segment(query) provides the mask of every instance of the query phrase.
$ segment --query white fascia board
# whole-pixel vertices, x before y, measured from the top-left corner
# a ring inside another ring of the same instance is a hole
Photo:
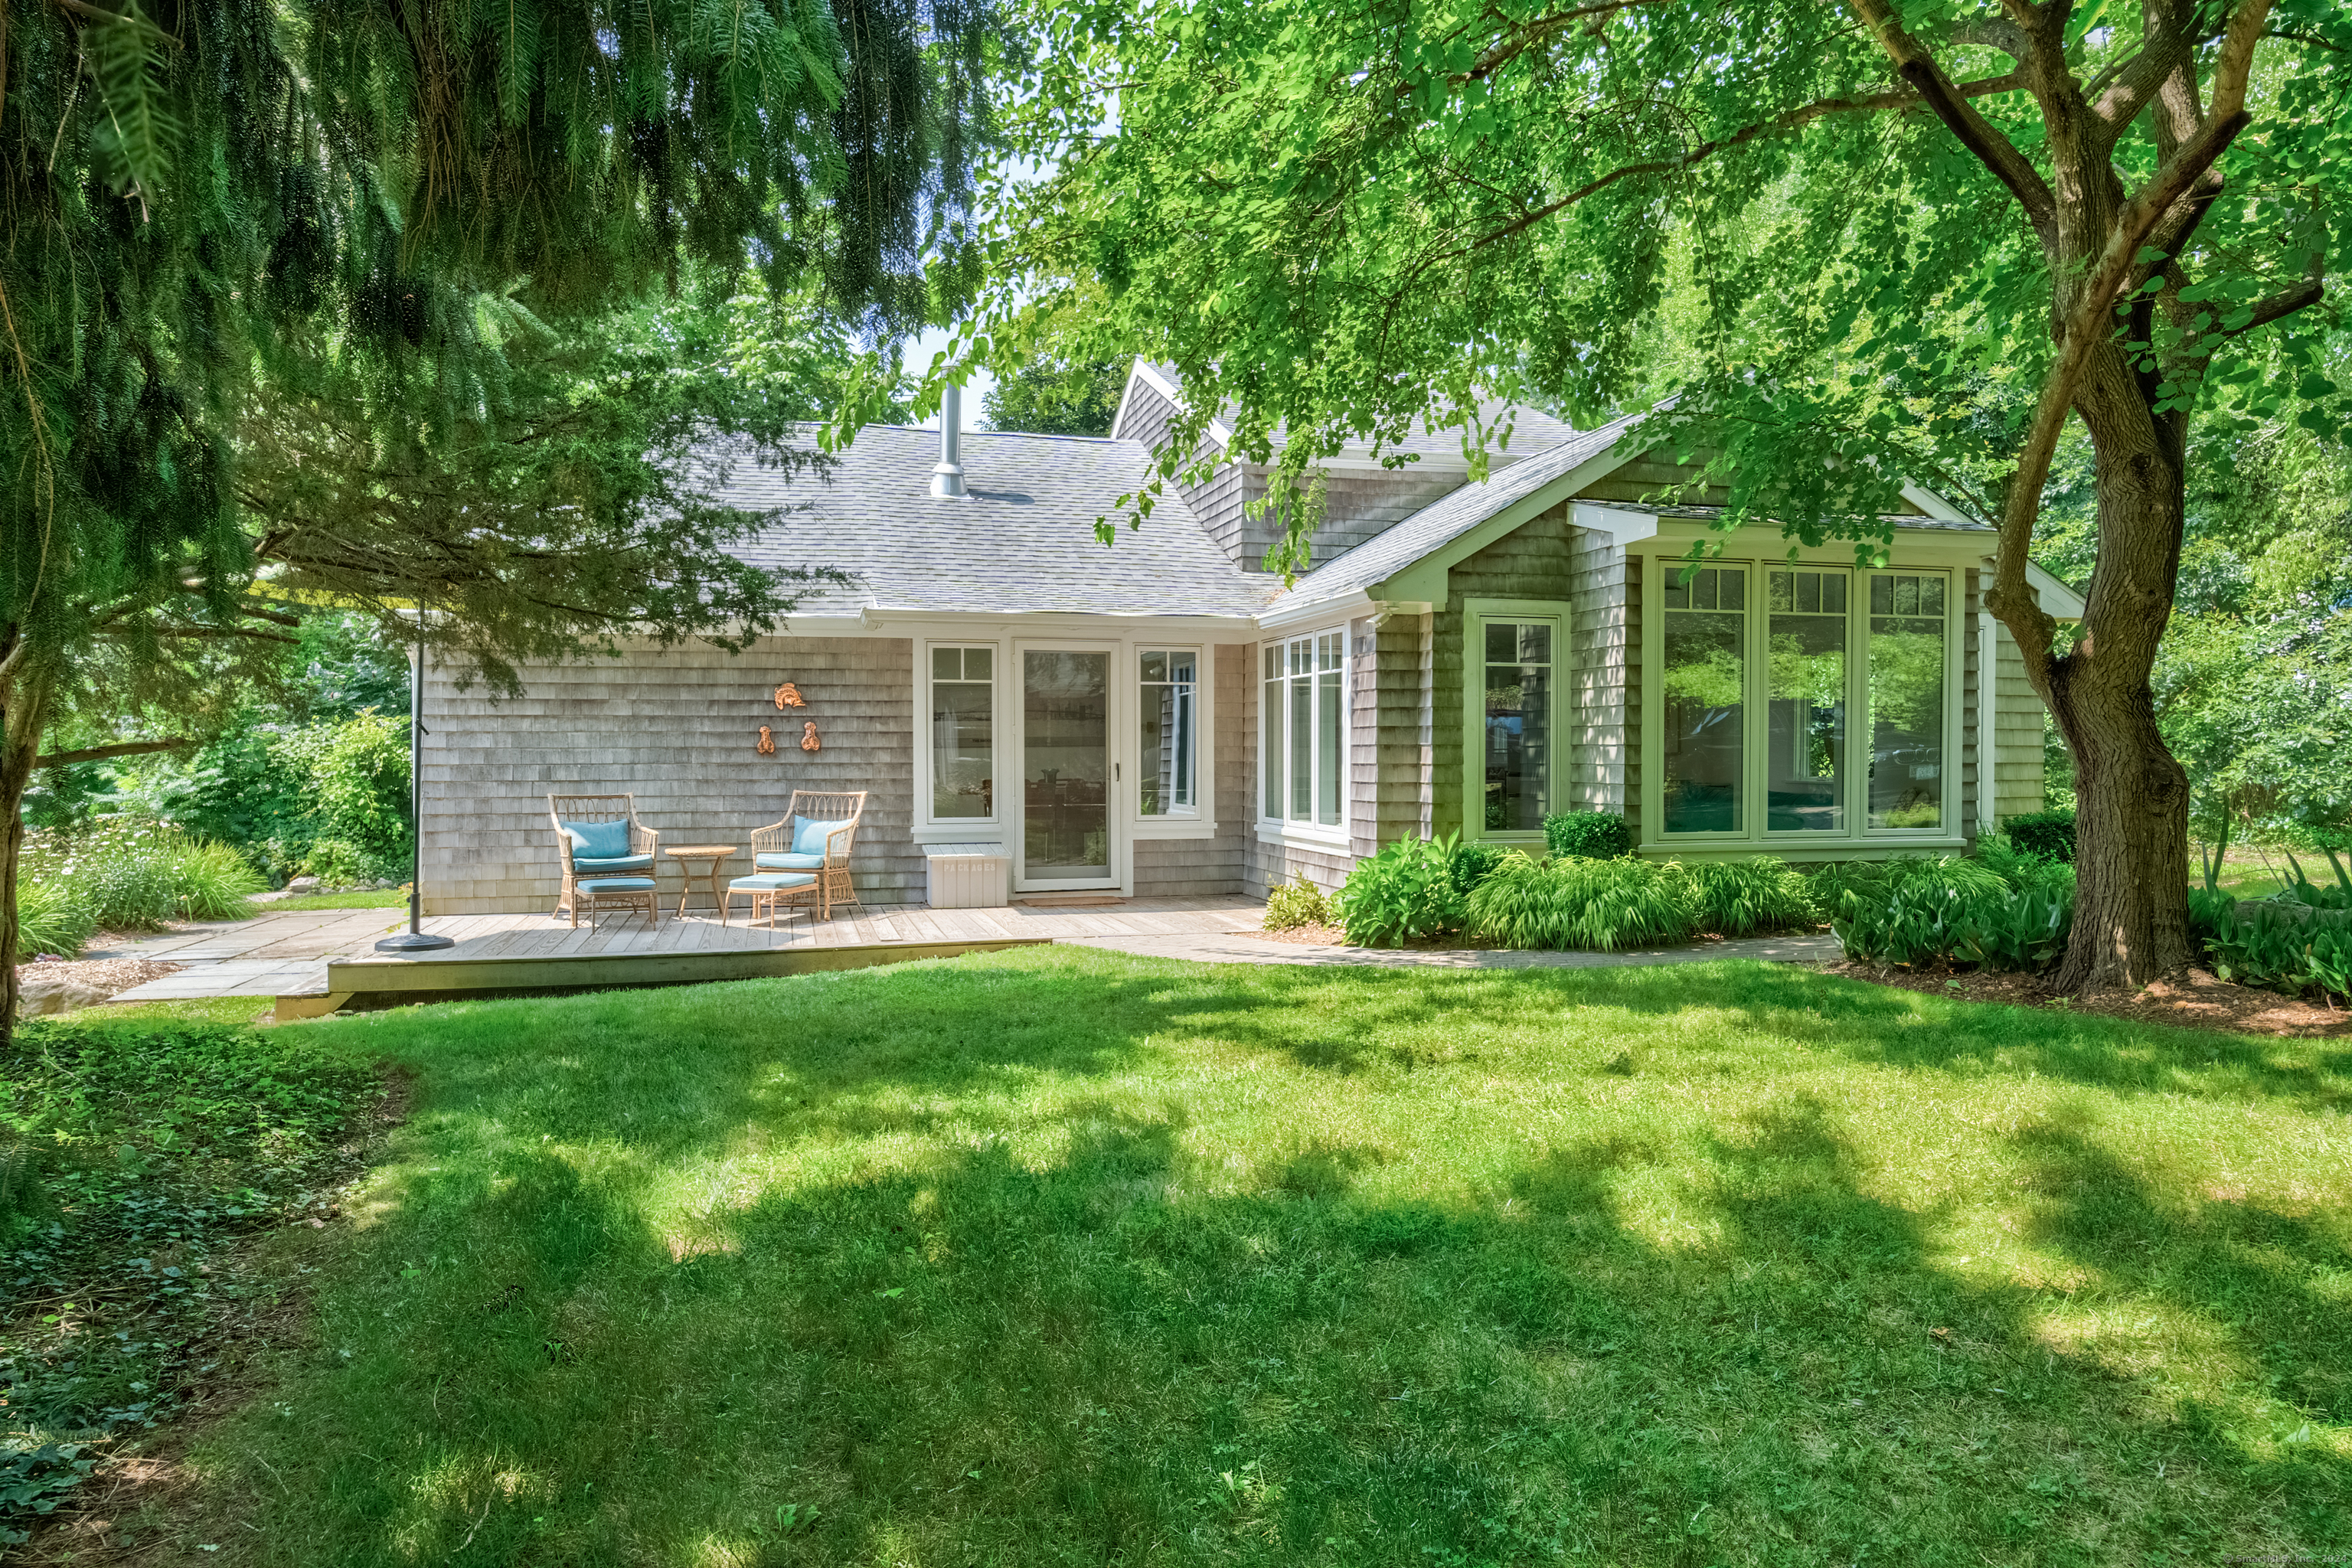
[[[1571,521],[1578,528],[1608,533],[1621,546],[1658,536],[1661,520],[1658,513],[1578,501],[1571,508]]]
[[[1138,382],[1141,381],[1157,388],[1162,385],[1160,378],[1151,372],[1141,356],[1136,356],[1123,389],[1120,402],[1115,414],[1111,432],[1112,438],[1132,438],[1120,437],[1126,416],[1133,401]]]
[[[1769,525],[1748,525],[1723,533],[1703,519],[1661,516],[1654,537],[1661,545],[1682,552],[1699,540],[1722,541],[1720,551],[1710,549],[1709,554],[1754,561],[1786,561],[1793,549],[1798,561],[1827,564],[1853,565],[1857,542],[1875,542],[1831,538],[1819,546],[1801,545]],[[1952,567],[1974,566],[1980,560],[1986,536],[1979,532],[1935,529],[1905,530],[1898,527],[1889,556],[1890,563]]]
[[[1906,483],[1900,488],[1903,498],[1929,517],[1948,521],[1979,521],[1983,520],[1972,516],[1958,508],[1936,492],[1916,484]]]
[[[1442,603],[1447,598],[1447,572],[1454,565],[1630,462],[1639,454],[1619,455],[1614,449],[1595,456],[1486,519],[1374,586],[1371,596],[1386,601],[1421,601]]]
[[[1291,629],[1308,625],[1322,626],[1374,614],[1381,607],[1369,595],[1359,589],[1347,594],[1291,604],[1279,601],[1256,617],[1257,628],[1268,632]]]
[[[2029,561],[2026,570],[2027,584],[2034,591],[2037,604],[2045,613],[2061,621],[2081,621],[2086,610],[2086,603],[2082,595],[2047,570]],[[1982,556],[1982,563],[1989,573],[1997,570],[1996,556]]]

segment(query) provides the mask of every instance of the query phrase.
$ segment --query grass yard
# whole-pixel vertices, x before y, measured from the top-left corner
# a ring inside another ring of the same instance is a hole
[[[1606,1563],[2177,1564],[2343,1549],[2352,1538],[2352,1060],[2342,1042],[2253,1040],[1967,1004],[1758,964],[1534,972],[1203,967],[1060,948],[851,973],[557,1000],[417,1008],[290,1027],[416,1069],[414,1110],[320,1283],[317,1328],[196,1450],[205,1563],[504,1564]]]
[[[274,913],[310,910],[377,909],[406,910],[410,896],[405,889],[371,889],[365,890],[302,895],[269,900],[257,906],[262,913]]]

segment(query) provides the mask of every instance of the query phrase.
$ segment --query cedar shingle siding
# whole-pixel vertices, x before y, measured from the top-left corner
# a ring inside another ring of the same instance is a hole
[[[640,819],[660,831],[665,846],[713,841],[748,847],[750,831],[782,817],[794,788],[870,792],[856,853],[857,892],[875,902],[922,901],[925,867],[909,837],[912,806],[911,641],[902,638],[767,638],[737,658],[701,643],[628,648],[620,659],[524,668],[525,696],[495,705],[479,688],[461,694],[446,673],[435,672],[425,686],[424,883],[425,913],[519,912],[554,909],[561,879],[545,795],[634,793]],[[771,694],[783,679],[796,683],[809,706],[779,713]],[[674,862],[660,864],[665,906],[679,883]],[[815,720],[822,750],[801,750],[802,723]],[[774,731],[775,755],[756,752],[759,725]]]

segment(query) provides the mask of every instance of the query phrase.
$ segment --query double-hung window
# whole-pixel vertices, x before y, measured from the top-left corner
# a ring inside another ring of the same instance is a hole
[[[1685,561],[1660,560],[1651,699],[1656,710],[1657,837],[1803,837],[1948,831],[1957,803],[1949,797],[1956,591],[1950,572],[1729,562],[1692,568]]]
[[[1343,825],[1345,745],[1345,631],[1333,630],[1262,645],[1261,734],[1262,815],[1265,819],[1314,827],[1337,828]]]
[[[1139,814],[1145,816],[1189,816],[1197,813],[1195,792],[1197,738],[1197,650],[1148,649],[1139,653]]]
[[[930,649],[929,816],[937,822],[993,818],[993,648],[987,647],[934,647]]]

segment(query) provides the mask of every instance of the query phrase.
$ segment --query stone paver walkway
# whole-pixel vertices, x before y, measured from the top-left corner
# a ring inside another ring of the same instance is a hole
[[[1801,963],[1833,962],[1840,953],[1834,938],[1814,935],[1763,938],[1620,953],[1526,952],[1486,950],[1403,951],[1279,942],[1250,934],[1263,919],[1263,906],[1237,899],[1200,899],[1069,907],[1016,906],[1013,910],[931,911],[914,907],[879,907],[830,928],[754,933],[705,921],[666,921],[655,940],[662,950],[866,941],[950,940],[960,934],[1023,934],[1146,956],[1223,963],[1502,969],[1612,967],[1745,959]],[[377,939],[405,923],[401,910],[380,910],[289,911],[224,924],[189,926],[117,943],[86,957],[163,959],[187,965],[181,972],[120,993],[113,1001],[138,1002],[238,995],[296,995],[325,992],[329,960],[369,956]],[[539,917],[435,917],[427,929],[446,928],[467,946],[494,941],[503,951],[519,940],[562,950],[594,937]],[[642,933],[615,939],[640,952],[653,943]]]

